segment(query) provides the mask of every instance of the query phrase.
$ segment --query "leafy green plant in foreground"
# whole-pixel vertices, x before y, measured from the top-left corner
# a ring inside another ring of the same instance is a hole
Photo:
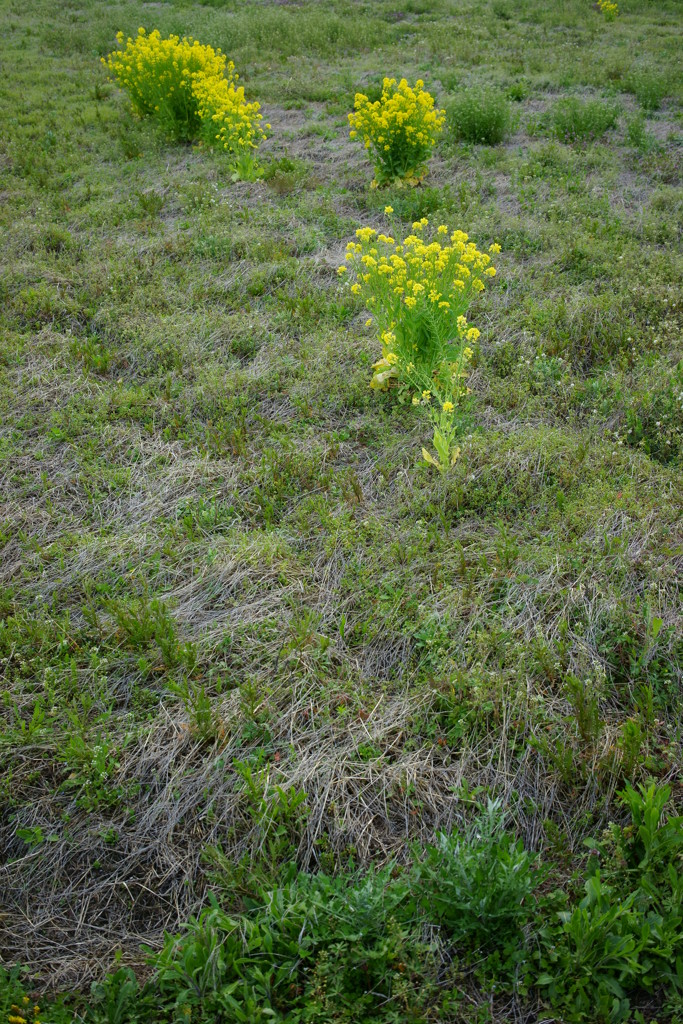
[[[554,1007],[561,1008],[567,1021],[600,1021],[617,1022],[631,1020],[631,994],[638,990],[650,992],[683,992],[683,817],[664,818],[664,809],[672,794],[669,786],[658,789],[654,784],[636,789],[629,786],[619,795],[631,814],[630,826],[611,825],[600,842],[590,843],[597,855],[585,884],[585,894],[577,906],[560,912],[558,921],[543,924],[539,930],[539,957],[541,970],[536,982]]]
[[[456,944],[464,943],[476,949],[489,951],[505,947],[520,949],[519,935],[533,912],[529,898],[537,883],[536,859],[504,830],[504,816],[499,803],[489,801],[486,811],[461,832],[438,836],[435,844],[428,846],[423,856],[416,851],[416,890],[425,913],[439,921]]]
[[[225,909],[213,895],[207,907],[178,935],[166,935],[161,951],[148,954],[153,977],[141,988],[130,970],[123,967],[92,987],[90,1005],[83,1018],[91,1024],[147,1024],[161,1020],[193,1020],[226,1024],[266,1021],[299,1024],[310,1021],[388,1024],[426,1020],[444,994],[437,967],[445,954],[486,968],[497,989],[534,986],[566,1024],[618,1024],[632,1019],[633,995],[650,995],[673,1004],[683,989],[683,818],[663,815],[672,791],[652,785],[620,793],[632,821],[628,826],[612,824],[599,841],[594,841],[582,898],[575,902],[556,894],[539,896],[540,861],[505,829],[501,805],[491,801],[469,826],[439,837],[424,849],[414,847],[411,865],[337,875],[297,873],[293,867],[277,888],[269,888],[265,878],[242,910]],[[0,1007],[21,1006],[26,997],[18,972],[0,974]],[[58,1003],[48,1019],[53,1024],[68,1020]]]

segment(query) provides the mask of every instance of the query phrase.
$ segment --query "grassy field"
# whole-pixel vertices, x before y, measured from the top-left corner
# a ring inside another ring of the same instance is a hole
[[[672,0],[624,0],[610,22],[587,0],[346,0],[165,2],[2,0],[0,179],[0,373],[2,489],[0,512],[0,1013],[40,995],[43,1024],[66,1021],[505,1022],[683,1021],[683,832],[671,815],[683,813],[683,613],[683,345],[681,341],[681,7]],[[382,227],[387,203],[406,229],[420,216],[466,231],[482,248],[498,241],[497,276],[470,314],[479,330],[458,464],[442,477],[419,459],[431,428],[420,412],[368,387],[380,343],[335,270],[359,225]],[[227,156],[168,142],[150,122],[136,120],[99,61],[139,25],[196,37],[228,53],[271,126],[258,181],[233,180]],[[384,74],[423,79],[449,118],[423,185],[371,190],[372,167],[346,125],[356,91],[377,90]],[[618,796],[652,780],[669,801],[647,839],[637,816],[657,799]],[[490,145],[472,141],[482,121],[493,125]],[[437,905],[447,891],[459,916]]]

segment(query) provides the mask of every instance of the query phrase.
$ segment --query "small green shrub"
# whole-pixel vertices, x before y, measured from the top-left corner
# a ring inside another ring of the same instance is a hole
[[[569,143],[600,138],[609,130],[616,126],[619,116],[618,108],[598,100],[580,100],[574,97],[558,100],[551,110],[549,120],[551,131],[561,142]]]
[[[643,115],[639,114],[628,119],[626,131],[626,136],[630,145],[644,153],[650,152],[656,149],[658,145],[656,138],[648,132],[645,126],[645,119]]]
[[[640,67],[631,70],[626,81],[626,89],[634,95],[643,109],[647,111],[653,111],[659,109],[663,100],[668,94],[670,90],[670,82],[668,78],[648,68]]]
[[[511,129],[511,115],[509,103],[504,95],[493,90],[472,88],[464,90],[446,105],[447,124],[451,133],[456,139],[477,144],[495,145],[505,140]]]
[[[635,789],[629,786],[618,795],[631,814],[630,826],[610,825],[599,842],[588,841],[597,854],[585,884],[585,896],[576,907],[559,912],[557,923],[543,924],[538,933],[540,941],[538,957],[540,970],[535,982],[566,1022],[618,1022],[631,1020],[631,995],[636,992],[680,992],[683,988],[683,817],[664,817],[664,809],[671,797],[671,787],[652,785]]]
[[[489,801],[486,811],[465,830],[438,837],[435,845],[429,846],[423,856],[418,856],[416,865],[417,891],[422,905],[427,914],[441,923],[455,942],[491,951],[503,947],[510,942],[519,946],[519,934],[531,912],[527,901],[535,885],[536,874],[533,857],[503,829],[503,813],[498,803]]]

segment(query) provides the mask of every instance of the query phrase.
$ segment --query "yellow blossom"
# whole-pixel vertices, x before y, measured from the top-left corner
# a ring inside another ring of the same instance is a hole
[[[375,176],[373,186],[398,177],[410,182],[418,181],[425,171],[426,162],[445,121],[445,112],[435,108],[433,97],[424,90],[424,83],[419,79],[412,88],[405,79],[384,78],[382,97],[372,103],[364,93],[357,93],[354,102],[354,112],[349,115],[350,136],[362,138],[366,149],[373,149],[375,161]]]
[[[490,255],[479,251],[464,232],[455,231],[450,234],[446,224],[431,229],[427,217],[413,222],[410,232],[401,242],[368,226],[357,228],[355,241],[348,244],[349,268],[355,276],[352,291],[363,296],[367,308],[372,310],[382,344],[383,358],[375,367],[372,387],[386,387],[392,378],[408,383],[408,379],[435,380],[435,407],[442,415],[444,401],[456,407],[465,390],[466,367],[472,356],[471,344],[479,338],[479,330],[468,324],[465,313],[473,298],[491,275]],[[453,345],[458,347],[457,358],[453,361]]]
[[[200,140],[209,145],[216,145],[233,153],[249,148],[255,148],[265,135],[258,103],[246,101],[243,87],[237,85],[238,76],[232,63],[221,52],[189,38],[172,35],[164,40],[157,29],[148,34],[142,29],[135,39],[128,38],[125,45],[123,33],[118,33],[116,38],[120,48],[102,59],[111,76],[127,91],[135,112],[140,116],[155,115],[169,134],[178,139],[190,141]]]

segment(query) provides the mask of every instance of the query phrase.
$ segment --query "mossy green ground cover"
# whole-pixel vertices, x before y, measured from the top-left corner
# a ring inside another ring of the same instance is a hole
[[[623,0],[617,20],[609,23],[585,0],[238,3],[3,2],[0,169],[1,276],[0,745],[0,965],[25,967],[27,992],[80,992],[122,964],[143,980],[153,975],[141,945],[157,950],[214,896],[224,913],[242,913],[267,889],[298,906],[290,865],[317,876],[324,905],[356,870],[398,864],[359,900],[366,909],[419,847],[469,822],[488,796],[500,800],[508,834],[542,857],[548,875],[525,906],[558,889],[571,901],[583,895],[588,839],[629,818],[616,792],[649,779],[671,785],[670,813],[681,809],[683,393],[680,290],[680,9],[676,3]],[[480,329],[460,461],[443,479],[419,460],[430,426],[415,410],[367,387],[380,345],[335,271],[358,224],[381,226],[387,203],[406,226],[421,215],[466,231],[482,247],[499,241],[498,274],[469,317]],[[589,1020],[576,999],[550,1018],[538,955],[532,977],[478,942],[434,947],[434,923],[413,943],[396,936],[408,927],[398,896],[372,954],[425,981],[425,1000],[375,978],[353,1004],[320,992],[348,991],[318,956],[307,1017],[262,993],[244,1010],[207,1008],[195,991],[192,1020]],[[167,143],[148,122],[137,122],[99,64],[120,28],[132,35],[139,25],[194,36],[226,51],[273,128],[258,181],[233,181],[226,156]],[[378,92],[384,73],[423,79],[441,106],[458,111],[458,131],[445,131],[421,188],[369,190],[373,169],[347,135],[355,91]],[[177,988],[159,981],[150,1005],[136,995],[96,1020],[189,1019]],[[611,1019],[681,1020],[673,982],[659,979]],[[558,919],[552,900],[540,917]]]

